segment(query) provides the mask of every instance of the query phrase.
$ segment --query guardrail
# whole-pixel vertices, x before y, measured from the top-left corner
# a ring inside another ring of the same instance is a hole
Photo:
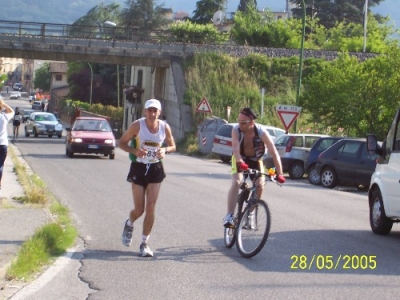
[[[183,34],[175,33],[170,30],[146,30],[135,27],[130,28],[117,26],[113,27],[105,25],[93,26],[88,26],[65,24],[49,23],[27,22],[0,20],[0,35],[12,35],[23,36],[40,37],[44,39],[48,37],[58,37],[79,38],[99,40],[132,41],[138,41],[156,43],[178,43],[201,44],[221,44],[229,39],[229,33],[222,33],[214,35],[197,33],[189,34]]]

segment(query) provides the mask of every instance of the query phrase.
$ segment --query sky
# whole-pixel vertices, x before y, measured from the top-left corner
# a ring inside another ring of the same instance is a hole
[[[158,0],[157,3],[159,5],[164,2],[164,7],[168,8],[172,8],[173,11],[176,12],[180,10],[186,12],[191,16],[196,7],[197,0]],[[392,20],[396,20],[396,24],[397,23],[400,23],[400,20],[397,22],[399,9],[397,9],[399,7],[398,3],[400,2],[399,0],[383,0],[379,6],[373,9],[374,12],[382,14],[383,16],[390,15]],[[268,8],[272,11],[284,11],[286,8],[286,0],[257,0],[257,6],[260,11],[264,8]],[[232,12],[236,11],[240,1],[238,0],[227,0],[227,12]],[[393,7],[397,7],[396,8],[396,11],[393,11]]]
[[[181,10],[187,12],[190,16],[196,8],[196,4],[198,0],[188,0],[190,1],[184,0],[159,0],[157,4],[165,3],[164,7],[168,8],[172,8],[174,12]],[[284,11],[286,7],[286,0],[257,0],[257,5],[260,10],[266,7],[273,11]],[[232,12],[236,11],[240,1],[238,0],[227,0],[227,12]]]

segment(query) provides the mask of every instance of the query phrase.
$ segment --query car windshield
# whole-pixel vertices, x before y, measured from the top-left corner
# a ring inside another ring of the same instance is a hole
[[[76,120],[72,129],[72,130],[77,131],[97,131],[110,132],[111,128],[109,124],[106,120],[85,120],[81,119],[83,120]]]
[[[321,142],[318,143],[318,145],[316,145],[316,150],[321,152],[327,149],[339,140],[335,139],[322,139]]]
[[[232,126],[230,125],[223,125],[223,126],[219,128],[216,134],[217,135],[231,138],[232,136]]]
[[[274,144],[276,145],[274,146],[286,146],[287,142],[290,137],[291,136],[286,135],[285,136],[281,136],[276,139]]]
[[[45,114],[47,115],[36,115],[34,118],[35,121],[57,121],[56,117],[54,115],[50,114]]]

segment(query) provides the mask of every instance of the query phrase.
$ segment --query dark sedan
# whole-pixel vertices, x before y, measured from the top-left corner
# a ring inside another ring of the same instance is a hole
[[[315,185],[320,185],[321,181],[320,176],[316,169],[317,160],[319,155],[330,147],[335,143],[340,140],[344,138],[342,137],[321,137],[321,138],[317,140],[311,149],[309,153],[309,155],[305,163],[305,168],[307,175],[308,173],[308,178],[309,182]]]
[[[321,183],[324,187],[333,188],[338,184],[352,185],[361,190],[367,189],[369,185],[371,177],[376,167],[376,163],[377,155],[370,156],[367,151],[365,139],[361,140],[355,139],[342,139],[320,154],[318,160],[316,167],[317,171],[320,175],[321,179]]]
[[[111,159],[115,159],[115,150],[116,142],[111,127],[106,119],[97,117],[77,117],[72,127],[65,128],[67,132],[66,143],[66,155],[71,158],[77,153],[90,154],[99,154],[107,156]]]

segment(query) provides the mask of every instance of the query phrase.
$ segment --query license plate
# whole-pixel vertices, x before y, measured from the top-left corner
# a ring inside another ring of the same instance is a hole
[[[220,142],[220,144],[226,145],[227,143],[227,141],[222,140],[218,141]]]
[[[100,147],[97,145],[88,145],[88,148],[91,149],[97,149]]]

